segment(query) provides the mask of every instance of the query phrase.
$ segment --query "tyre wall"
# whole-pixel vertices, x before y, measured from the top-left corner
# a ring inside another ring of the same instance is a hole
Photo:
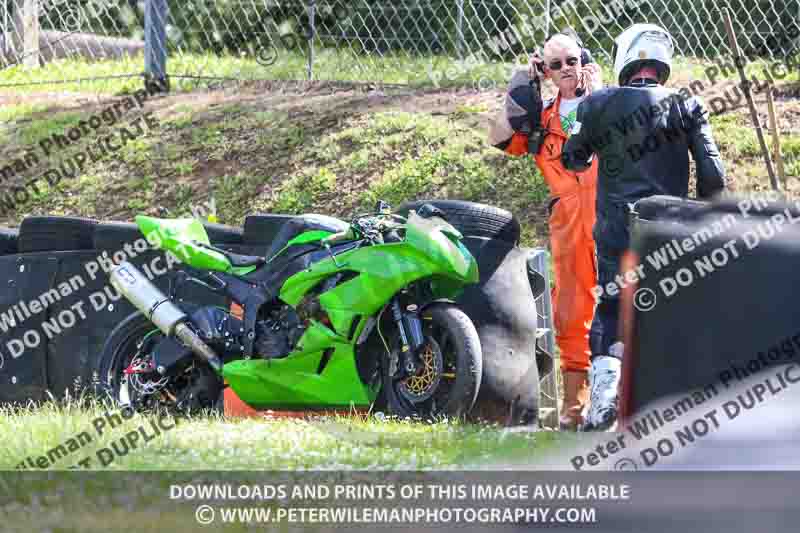
[[[465,237],[465,244],[478,262],[480,278],[479,284],[467,287],[457,302],[474,323],[480,337],[483,356],[483,374],[476,412],[490,418],[510,414],[509,404],[514,403],[515,423],[532,422],[531,417],[538,417],[539,399],[539,370],[537,366],[536,351],[537,312],[532,291],[528,281],[527,262],[530,252],[503,241],[477,237]],[[496,406],[501,413],[489,413],[488,406]]]
[[[68,391],[73,395],[88,388],[93,380],[93,371],[107,336],[115,326],[136,309],[111,287],[103,266],[105,258],[122,251],[128,243],[125,259],[152,276],[153,283],[163,291],[168,292],[174,271],[183,265],[169,259],[165,253],[151,248],[139,252],[131,245],[138,240],[143,244],[142,237],[132,224],[98,224],[94,249],[55,251],[0,255],[0,281],[4,288],[0,293],[0,403],[10,403],[45,400],[48,392],[57,398],[63,398]],[[185,285],[178,296],[209,305],[226,305],[224,299],[197,285]],[[234,252],[247,253],[253,247],[216,241],[216,245]],[[218,240],[231,241],[230,231],[235,229],[216,226]],[[37,246],[46,248],[48,243],[40,231],[37,235]],[[50,243],[50,247],[58,247],[57,234]]]
[[[638,211],[647,213],[648,219],[633,222],[632,248],[639,258],[634,263],[642,266],[636,291],[640,295],[623,305],[633,318],[623,365],[623,413],[628,415],[645,410],[650,402],[667,397],[705,389],[711,384],[719,391],[750,372],[771,372],[773,366],[800,361],[800,303],[795,289],[800,282],[800,212],[797,205],[770,202],[743,215],[735,199],[703,204],[672,199],[659,206],[653,202]],[[674,215],[680,212],[683,222],[677,222]],[[692,251],[682,243],[694,242]],[[658,270],[652,263],[661,256]],[[650,292],[644,300],[642,291]],[[674,258],[668,251],[675,250]]]

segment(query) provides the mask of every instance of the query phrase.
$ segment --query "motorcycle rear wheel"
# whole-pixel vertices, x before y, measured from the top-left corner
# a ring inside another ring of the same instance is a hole
[[[134,313],[121,322],[111,333],[105,344],[98,364],[99,392],[121,407],[128,405],[137,412],[162,410],[181,415],[197,413],[203,410],[219,411],[219,401],[223,388],[223,382],[207,364],[197,361],[179,375],[163,378],[155,372],[127,375],[123,372],[137,357],[146,362],[150,359],[150,351],[158,340],[163,338],[163,333],[141,313]],[[167,380],[154,394],[144,394],[142,384],[153,384],[162,379]]]

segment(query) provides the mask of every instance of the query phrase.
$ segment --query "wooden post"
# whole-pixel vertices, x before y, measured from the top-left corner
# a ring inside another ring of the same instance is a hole
[[[25,57],[23,63],[28,68],[38,68],[40,64],[39,35],[40,37],[39,14],[39,0],[25,0],[24,15],[25,19],[24,34],[24,49]]]
[[[767,92],[767,100],[769,113],[770,129],[773,141],[773,160],[776,164],[776,168],[779,179],[785,189],[787,185],[784,164],[781,150],[779,129],[778,128],[774,103],[774,97],[771,88]]]
[[[18,0],[13,18],[13,31],[12,44],[14,55],[16,59],[15,63],[23,63],[27,68],[39,67],[40,63],[39,46],[39,25],[38,14],[39,0]]]
[[[750,89],[750,83],[747,79],[744,69],[744,58],[741,53],[734,31],[729,10],[725,7],[723,10],[724,20],[728,36],[730,48],[734,55],[734,60],[740,76],[742,88],[749,106],[751,116],[759,143],[765,162],[770,180],[773,190],[778,191],[779,188],[770,157],[769,150],[767,146],[759,119],[758,114]]]

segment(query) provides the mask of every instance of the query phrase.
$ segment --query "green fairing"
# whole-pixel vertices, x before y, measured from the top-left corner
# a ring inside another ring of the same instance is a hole
[[[333,233],[327,231],[319,230],[314,231],[305,232],[298,236],[292,239],[288,242],[287,247],[295,245],[305,244],[317,241],[319,241],[324,238],[329,236]]]
[[[290,240],[287,244],[267,260],[270,262],[282,254],[287,249],[292,246],[306,244],[319,241],[333,234],[331,232],[320,230],[305,232]]]
[[[304,354],[295,352],[285,358],[270,360],[238,360],[224,365],[223,376],[240,398],[251,406],[262,408],[339,407],[367,407],[375,398],[378,392],[363,385],[358,376],[353,346],[335,342],[330,360],[321,374],[317,374],[321,353]]]
[[[368,406],[378,393],[363,383],[356,368],[355,351],[356,343],[369,318],[377,313],[402,289],[418,279],[430,278],[437,298],[456,298],[465,284],[478,282],[477,263],[460,241],[461,235],[449,224],[438,218],[422,218],[412,211],[405,225],[405,239],[401,242],[363,246],[320,261],[288,278],[280,289],[279,299],[294,307],[320,282],[339,272],[353,272],[359,274],[322,294],[318,300],[331,322],[331,327],[312,321],[298,342],[294,351],[282,358],[268,360],[258,359],[237,360],[224,364],[223,377],[242,401],[257,407],[331,407]],[[208,243],[208,238],[201,223],[195,219],[169,220],[140,216],[135,219],[146,235],[155,232],[161,243],[159,247],[172,251],[180,259],[196,268],[239,274],[222,254],[194,245],[193,241]],[[332,234],[322,231],[310,231],[297,236],[285,247],[317,241]],[[329,360],[323,364],[326,352]]]
[[[184,219],[162,219],[140,215],[134,218],[138,226],[149,242],[157,248],[169,251],[181,261],[197,269],[219,271],[241,276],[253,271],[257,267],[233,267],[223,254],[200,246],[195,243],[210,244],[209,238],[201,222],[194,218]]]

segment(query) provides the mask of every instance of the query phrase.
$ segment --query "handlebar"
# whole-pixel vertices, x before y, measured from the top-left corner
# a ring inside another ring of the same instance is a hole
[[[394,214],[379,214],[369,213],[354,217],[351,223],[351,228],[357,233],[368,238],[370,233],[380,233],[401,227],[407,221],[404,217]]]
[[[344,231],[338,232],[324,238],[320,241],[323,246],[331,245],[332,244],[347,240],[352,240],[352,233],[350,229]]]

